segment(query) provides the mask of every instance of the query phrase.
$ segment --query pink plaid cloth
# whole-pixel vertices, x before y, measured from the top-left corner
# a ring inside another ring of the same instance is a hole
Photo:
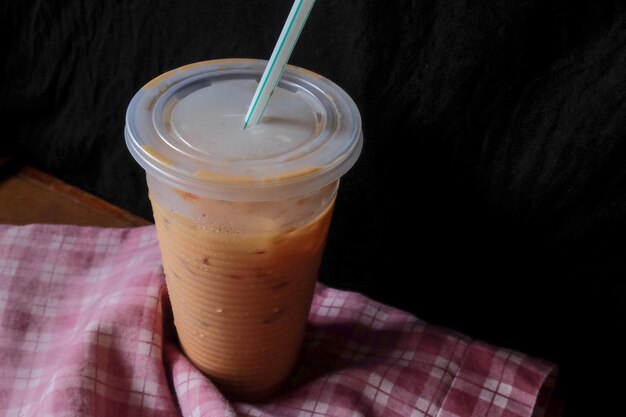
[[[164,335],[163,314],[169,311],[154,227],[127,229],[105,229],[68,226],[35,225],[22,227],[0,225],[0,414],[8,417],[35,416],[291,416],[308,417],[331,416],[371,416],[436,417],[485,416],[511,417],[541,415],[550,396],[546,382],[554,370],[552,365],[509,350],[496,348],[424,322],[408,314],[353,293],[317,286],[301,361],[286,390],[264,403],[229,402],[182,354],[174,342]]]

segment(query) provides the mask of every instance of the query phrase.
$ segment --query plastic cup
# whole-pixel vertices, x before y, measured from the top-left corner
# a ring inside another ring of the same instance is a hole
[[[266,61],[231,59],[201,62],[170,71],[149,82],[134,96],[127,110],[125,134],[127,146],[135,159],[145,169],[175,326],[182,349],[188,358],[232,399],[257,400],[272,394],[284,384],[298,359],[340,177],[353,166],[361,150],[362,136],[360,115],[353,101],[340,87],[317,74],[292,66],[287,67],[259,125],[242,129],[243,120]]]

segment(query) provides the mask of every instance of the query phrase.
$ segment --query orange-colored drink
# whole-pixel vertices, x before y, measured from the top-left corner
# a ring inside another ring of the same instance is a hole
[[[262,398],[279,388],[288,376],[297,360],[304,332],[332,213],[336,183],[309,196],[280,201],[247,203],[212,200],[181,192],[167,194],[169,189],[150,180],[151,198],[170,299],[172,304],[176,328],[182,348],[189,359],[223,390],[233,396],[249,399]],[[159,201],[174,201],[173,206],[184,207],[185,215]]]

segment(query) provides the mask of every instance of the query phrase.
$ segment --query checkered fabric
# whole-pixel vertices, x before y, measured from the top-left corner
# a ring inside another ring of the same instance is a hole
[[[497,348],[421,321],[405,312],[377,303],[364,296],[317,285],[301,360],[287,388],[278,395],[263,403],[230,402],[185,358],[163,326],[163,314],[169,311],[154,227],[127,229],[106,229],[69,226],[33,225],[29,226],[0,226],[0,414],[9,417],[34,416],[296,416],[300,417],[347,416],[459,417],[463,416],[516,417],[541,415],[547,408],[554,366],[510,350]]]

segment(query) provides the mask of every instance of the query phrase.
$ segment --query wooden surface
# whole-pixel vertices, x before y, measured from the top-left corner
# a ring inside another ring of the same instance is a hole
[[[5,157],[0,156],[0,223],[21,225],[33,223],[68,224],[88,226],[115,227],[129,227],[147,225],[151,223],[146,220],[134,215],[103,200],[74,187],[70,186],[48,174],[28,166],[16,166]]]

